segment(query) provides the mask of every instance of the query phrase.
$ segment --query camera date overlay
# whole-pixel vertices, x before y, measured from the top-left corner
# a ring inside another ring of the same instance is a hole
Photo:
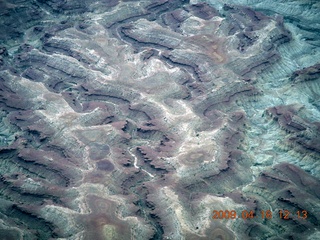
[[[244,210],[240,212],[238,212],[234,210],[213,210],[212,213],[212,219],[216,220],[219,219],[248,219],[252,219],[257,218],[270,220],[275,217],[282,219],[287,220],[295,218],[302,219],[307,219],[308,217],[308,212],[305,210],[299,210],[295,212],[291,212],[287,210],[278,210],[277,212],[273,212],[270,210],[262,210],[258,211],[248,210]]]

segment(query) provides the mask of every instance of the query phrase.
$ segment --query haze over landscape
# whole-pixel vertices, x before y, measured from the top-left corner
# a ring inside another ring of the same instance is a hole
[[[194,240],[208,239],[219,240],[236,239],[241,240],[320,239],[320,2],[316,0],[190,0],[100,0],[0,0],[0,239],[28,239],[143,240],[153,239]],[[215,211],[224,212],[224,216],[215,217]],[[236,212],[236,218],[231,220],[231,212]]]

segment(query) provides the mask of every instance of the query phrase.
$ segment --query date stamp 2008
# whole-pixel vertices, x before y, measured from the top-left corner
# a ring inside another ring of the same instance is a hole
[[[305,210],[299,210],[295,212],[294,213],[287,210],[279,210],[275,213],[270,210],[261,210],[256,212],[252,210],[244,210],[239,213],[237,211],[233,210],[213,210],[212,215],[212,219],[216,219],[214,220],[221,219],[219,220],[226,219],[252,219],[257,218],[270,220],[275,216],[281,219],[286,220],[292,219],[294,218],[303,219],[307,219],[309,213]]]

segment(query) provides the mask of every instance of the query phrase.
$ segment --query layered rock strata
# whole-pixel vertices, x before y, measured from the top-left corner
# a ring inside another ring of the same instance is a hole
[[[219,1],[211,0],[206,2],[177,0],[137,1],[2,1],[0,5],[0,186],[0,239],[317,239],[319,235],[320,186],[319,173],[320,142],[319,65],[319,36],[313,33],[319,30],[316,15],[317,3],[310,3],[312,7],[306,21],[316,23],[312,27],[298,21],[299,12],[305,5],[291,1],[275,7],[272,1]],[[214,210],[235,210],[240,217],[243,210],[255,211],[255,219],[212,219]],[[264,219],[257,214],[269,210],[273,212],[273,219]],[[278,212],[285,209],[292,213],[289,219],[281,219]],[[308,218],[298,218],[296,211],[308,211]],[[293,12],[287,13],[283,10],[286,5]]]

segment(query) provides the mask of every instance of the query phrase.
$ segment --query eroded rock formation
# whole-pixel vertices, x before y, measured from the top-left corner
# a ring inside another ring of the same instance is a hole
[[[0,238],[7,239],[262,239],[299,239],[319,236],[319,197],[320,118],[319,87],[319,37],[304,23],[297,21],[298,12],[284,13],[283,3],[272,9],[272,1],[254,1],[249,5],[229,0],[224,5],[214,0],[205,2],[176,0],[142,1],[39,1],[1,1],[0,6],[0,147]],[[273,212],[273,219],[212,219],[212,210],[236,210],[239,217],[244,209],[258,213],[269,210]],[[280,219],[279,211],[285,209],[293,213],[289,220]],[[296,213],[304,210],[308,212],[308,218],[299,218]],[[320,18],[315,17],[306,19],[311,23]],[[305,5],[298,3],[296,9],[303,9]],[[308,39],[301,38],[300,30]]]

